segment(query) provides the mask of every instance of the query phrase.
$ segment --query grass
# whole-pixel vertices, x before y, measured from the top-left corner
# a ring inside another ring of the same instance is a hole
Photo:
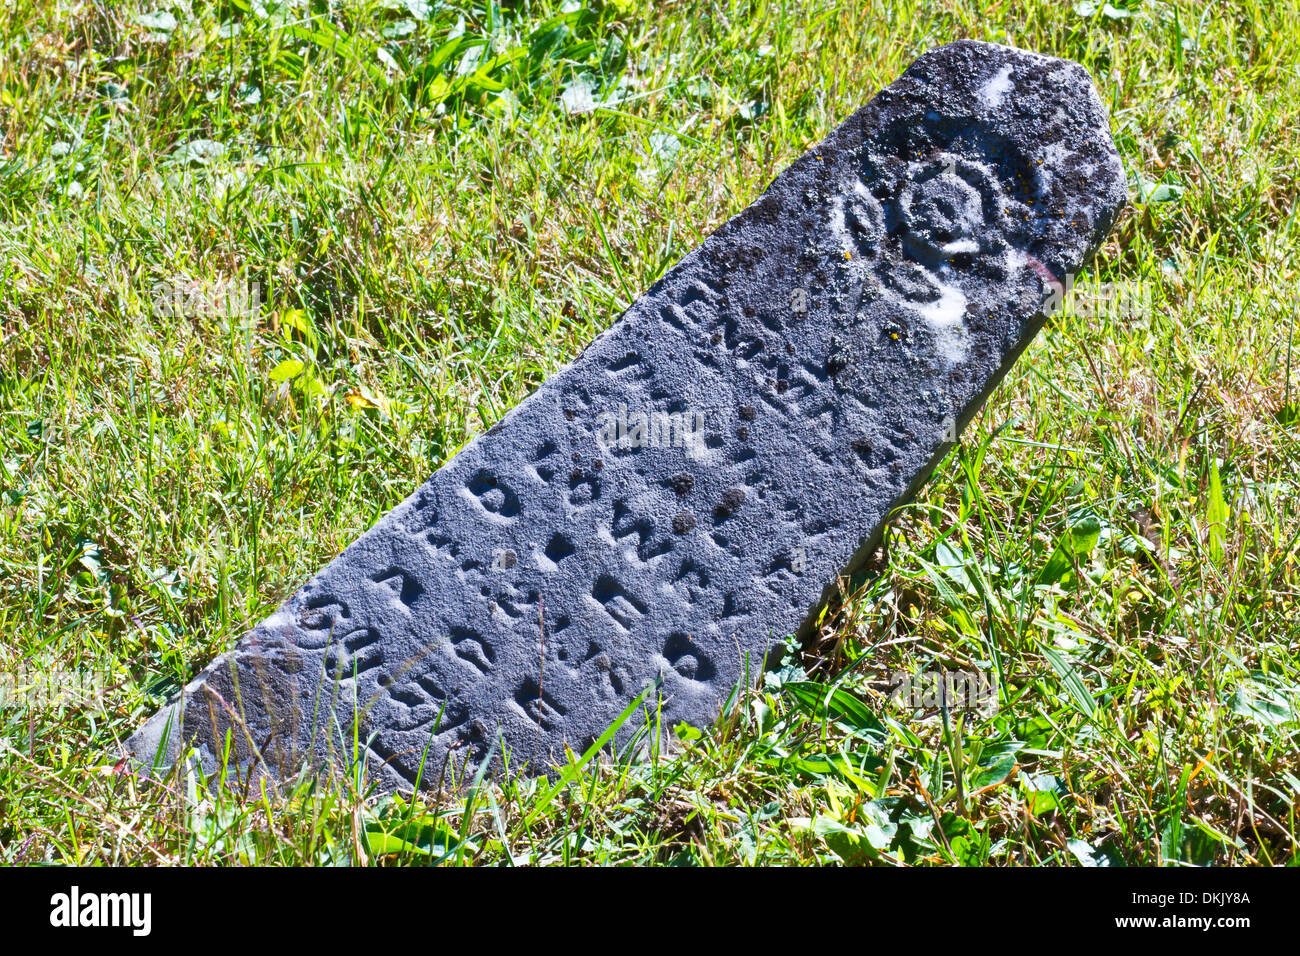
[[[1300,189],[1300,7],[1283,3],[131,3],[14,0],[0,11],[0,861],[134,864],[370,863],[1296,864],[1300,659],[1300,379],[1293,373]],[[182,769],[162,784],[143,784],[113,772],[119,742],[213,656],[573,355],[682,255],[922,52],[962,36],[1009,43],[1082,61],[1094,73],[1131,183],[1132,206],[1065,309],[1056,314],[915,503],[896,515],[875,575],[857,582],[812,647],[761,686],[738,696],[716,727],[681,730],[672,752],[573,766],[556,783],[488,781],[457,797],[377,798],[363,776],[275,791],[230,784],[207,791]],[[974,670],[997,675],[997,704],[974,711],[890,698],[897,673]],[[43,675],[99,675],[103,700],[41,700],[11,692]],[[1145,305],[1092,310],[1100,282],[1141,289]]]

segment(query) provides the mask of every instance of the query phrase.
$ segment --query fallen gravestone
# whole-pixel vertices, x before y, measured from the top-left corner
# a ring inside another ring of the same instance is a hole
[[[209,771],[224,758],[248,772],[281,776],[309,767],[347,766],[359,752],[382,787],[438,786],[473,770],[499,740],[511,771],[542,772],[591,744],[644,687],[658,681],[663,726],[710,723],[735,685],[756,673],[769,649],[807,628],[844,573],[856,570],[876,544],[888,513],[914,492],[1036,332],[1064,286],[1105,237],[1125,200],[1124,178],[1101,104],[1084,69],[1074,63],[966,40],[933,51],[778,177],[761,197],[676,265],[574,361],[467,447],[189,685],[127,743],[145,764],[164,766],[189,744]]]

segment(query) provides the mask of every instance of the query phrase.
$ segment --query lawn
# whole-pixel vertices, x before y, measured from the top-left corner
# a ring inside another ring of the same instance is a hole
[[[989,865],[1296,864],[1300,789],[1300,376],[1292,371],[1300,252],[1293,208],[1300,185],[1300,4],[857,2],[463,3],[11,0],[0,11],[0,821],[0,862],[469,864],[562,863]],[[120,742],[179,687],[611,322],[638,294],[926,49],[964,36],[1010,44],[1081,61],[1096,79],[1129,180],[1131,205],[1095,262],[914,503],[896,514],[872,574],[850,582],[817,636],[709,727],[678,729],[673,747],[571,766],[556,780],[481,781],[454,794],[381,797],[362,773],[280,789],[221,780],[209,788],[184,768],[153,784],[114,771]],[[989,679],[977,707],[946,705],[931,679],[955,672]],[[922,693],[897,693],[904,673]]]

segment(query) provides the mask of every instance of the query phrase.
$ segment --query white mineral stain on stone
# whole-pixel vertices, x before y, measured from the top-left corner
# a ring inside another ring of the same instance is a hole
[[[284,629],[292,630],[294,625],[292,618],[282,607],[269,616],[262,622],[262,626],[272,631]]]
[[[964,360],[967,350],[967,332],[964,322],[967,305],[967,298],[960,289],[935,277],[935,282],[940,294],[937,300],[924,303],[909,302],[910,307],[927,323],[934,336],[937,350],[947,365],[951,366]]]
[[[1006,65],[981,87],[981,95],[986,104],[991,108],[995,108],[1000,105],[1006,93],[1011,91],[1013,84],[1010,78],[1012,66]]]
[[[1042,163],[1038,168],[1041,190],[1045,191],[1050,189],[1056,172],[1064,167],[1067,159],[1074,155],[1073,151],[1057,143],[1052,143],[1047,146],[1043,153]]]
[[[1004,257],[1005,269],[1009,275],[1014,275],[1026,267],[1028,263],[1028,258],[1022,250],[1012,247],[1007,250]]]
[[[973,239],[967,238],[952,241],[941,246],[942,251],[948,254],[971,253],[978,252],[979,247],[977,242]]]
[[[833,246],[839,253],[851,251],[851,237],[849,236],[845,214],[845,201],[842,196],[832,203],[831,213],[829,223]]]
[[[1046,148],[1044,152],[1044,160],[1045,164],[1058,165],[1071,155],[1072,151],[1063,145],[1056,143],[1050,143]]]

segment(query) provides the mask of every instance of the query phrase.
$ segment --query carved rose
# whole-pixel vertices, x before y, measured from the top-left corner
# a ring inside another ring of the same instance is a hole
[[[921,260],[948,258],[954,255],[991,252],[1006,232],[1004,218],[1007,205],[996,179],[981,166],[953,154],[944,153],[926,161],[909,165],[899,197],[898,214],[907,251]]]

